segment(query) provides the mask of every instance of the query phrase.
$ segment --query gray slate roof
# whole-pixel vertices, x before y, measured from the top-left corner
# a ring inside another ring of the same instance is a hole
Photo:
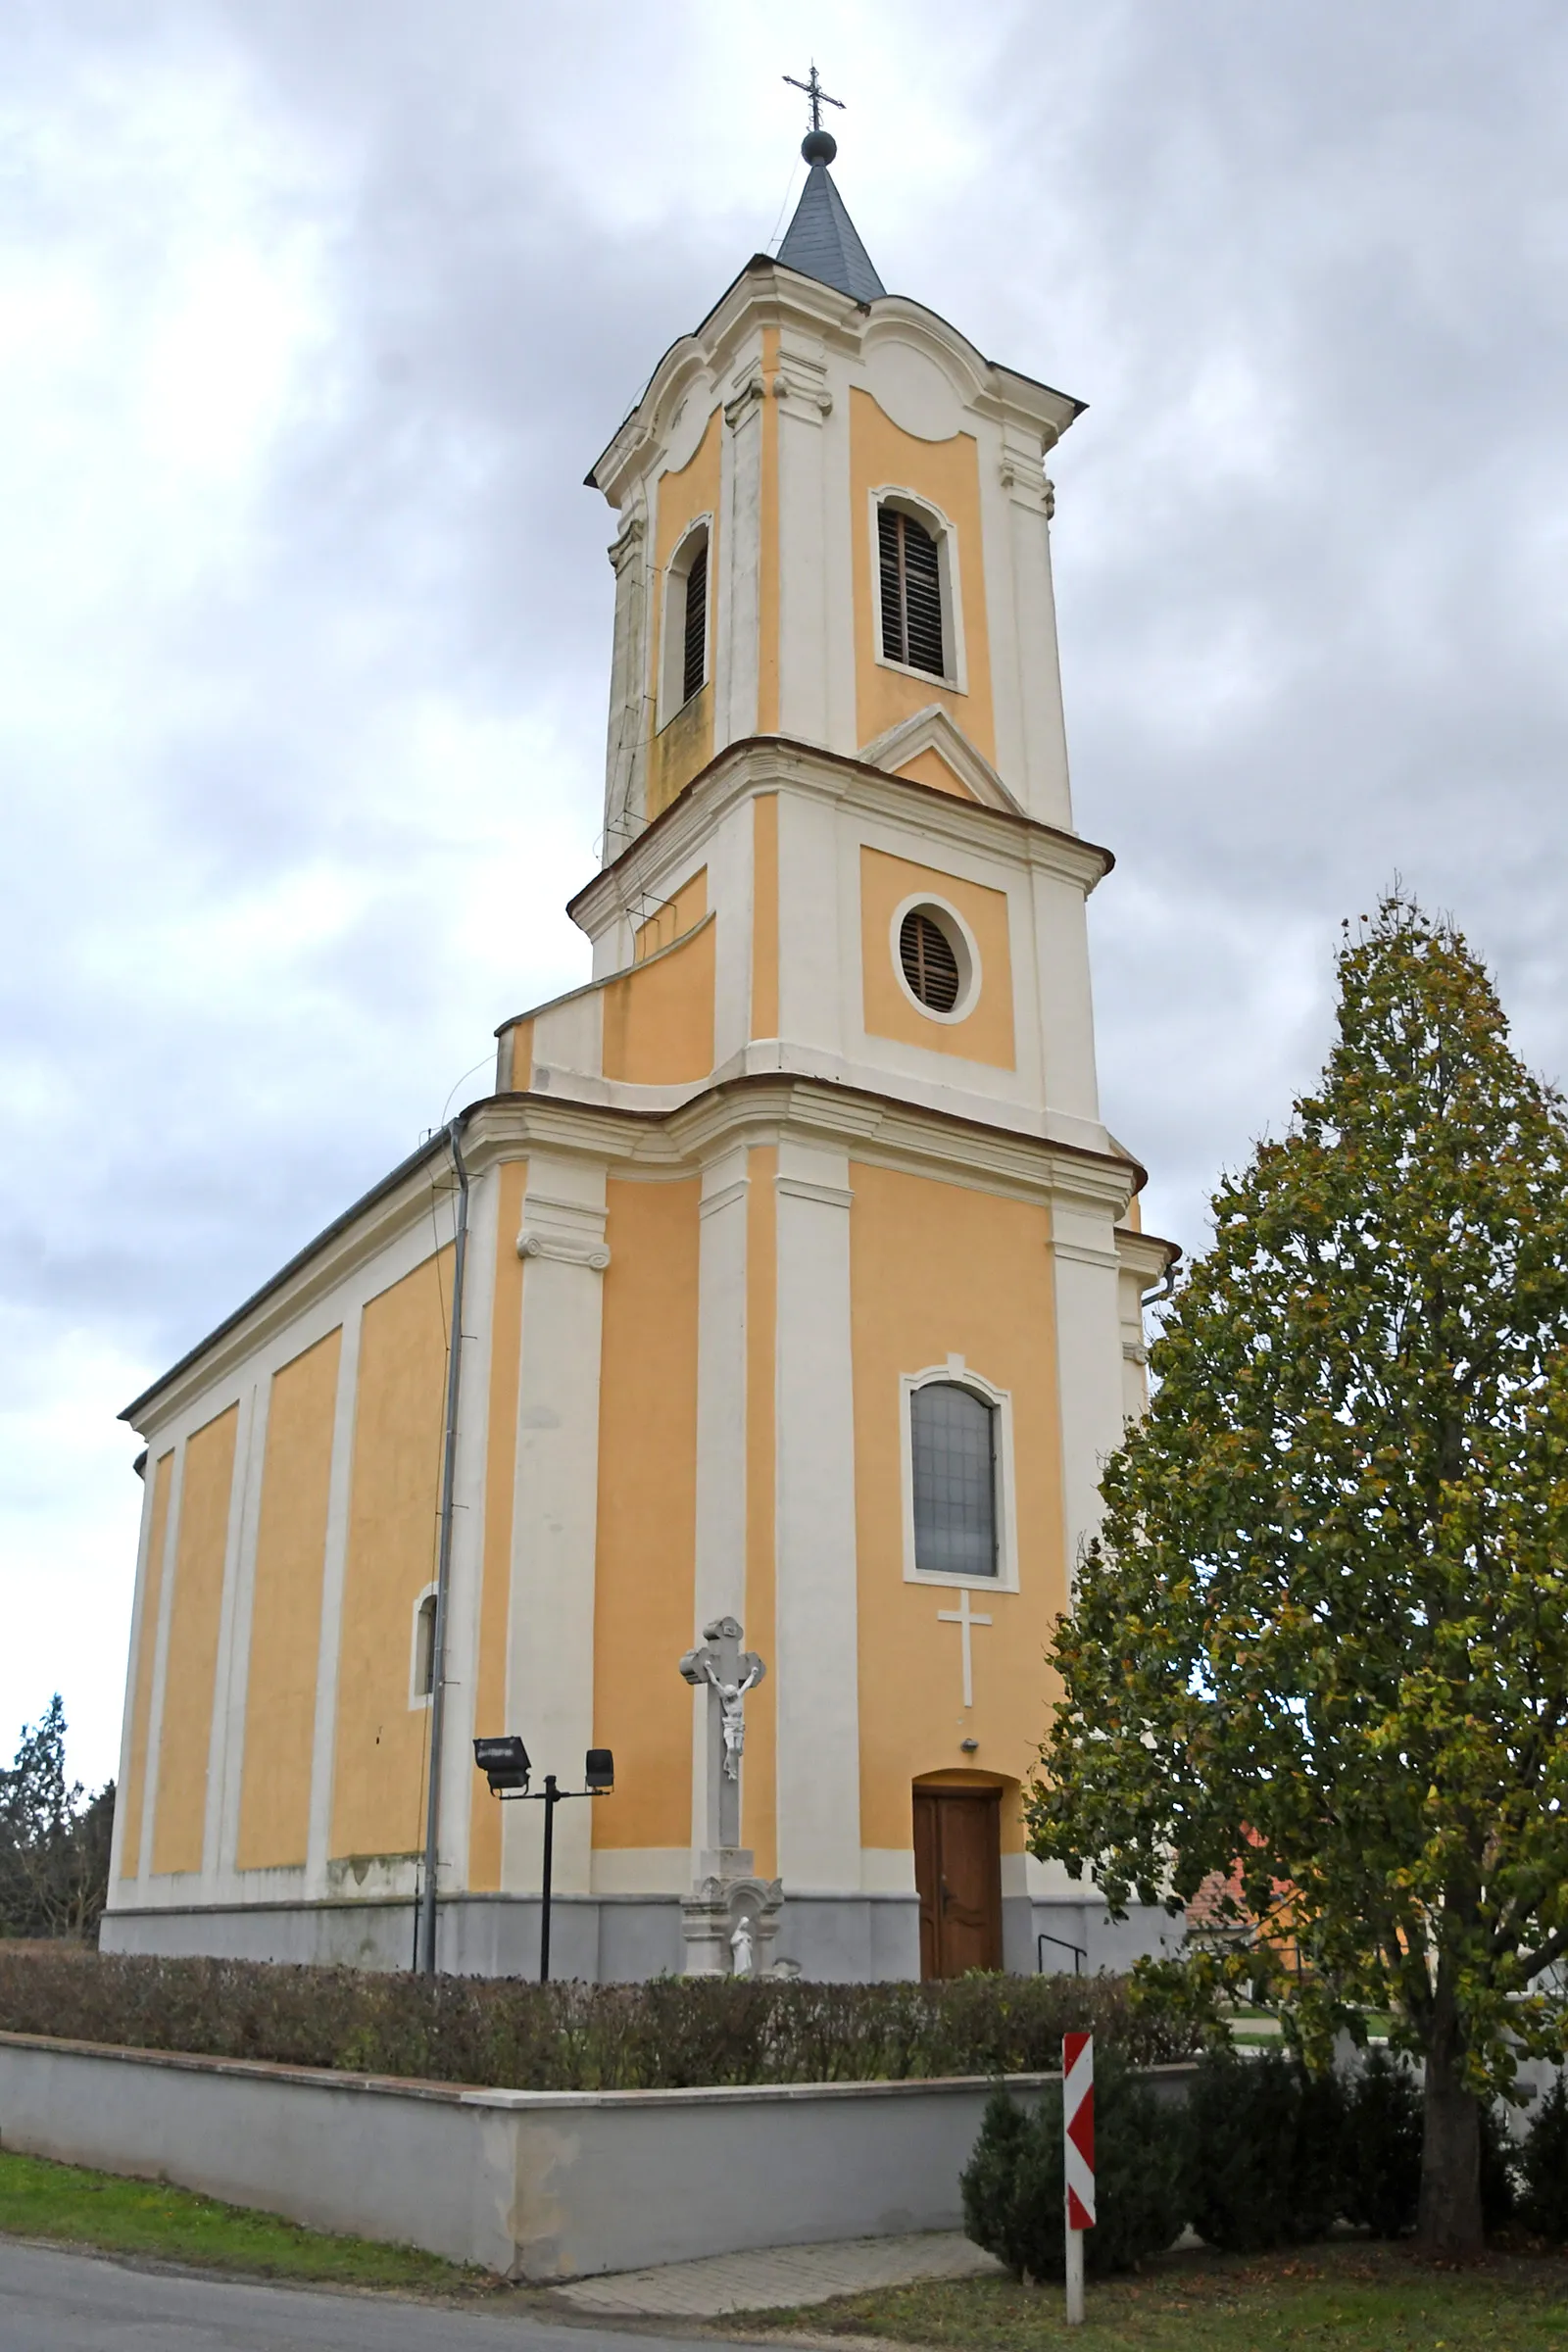
[[[834,287],[859,302],[870,302],[885,295],[887,291],[870,261],[824,162],[813,161],[794,217],[775,258],[782,265]]]

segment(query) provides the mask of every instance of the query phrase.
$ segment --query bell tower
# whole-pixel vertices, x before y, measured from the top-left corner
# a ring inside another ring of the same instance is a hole
[[[665,353],[635,409],[587,476],[617,512],[616,597],[603,851],[609,863],[728,745],[777,735],[883,766],[961,797],[968,789],[954,738],[1018,811],[1054,826],[1071,825],[1049,544],[1052,493],[1045,461],[1083,404],[983,356],[943,318],[883,286],[830,174],[834,138],[815,127],[802,145],[809,175],[776,258],[754,256],[702,323]]]

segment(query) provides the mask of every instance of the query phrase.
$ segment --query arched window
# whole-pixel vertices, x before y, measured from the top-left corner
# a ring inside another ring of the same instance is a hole
[[[884,660],[942,678],[949,674],[944,610],[941,551],[938,540],[923,523],[900,508],[883,503],[877,510],[879,585],[882,652]]]
[[[416,1611],[413,1670],[413,1697],[416,1701],[433,1695],[435,1677],[435,1644],[437,1596],[432,1591],[421,1597]]]
[[[968,1388],[954,1382],[931,1381],[913,1390],[910,1398],[915,1570],[921,1574],[995,1577],[998,1573],[996,1407]]]
[[[665,724],[705,687],[709,674],[710,531],[706,520],[691,528],[672,556],[665,579],[661,664],[660,725]]]
[[[696,549],[686,575],[684,599],[681,700],[683,704],[701,691],[706,679],[708,574],[708,539],[705,533]]]

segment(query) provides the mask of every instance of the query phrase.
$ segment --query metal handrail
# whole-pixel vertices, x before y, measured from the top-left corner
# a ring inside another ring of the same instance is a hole
[[[1088,1956],[1086,1947],[1041,1931],[1037,1935],[1037,1973],[1044,1974],[1043,1946],[1048,1942],[1072,1952],[1074,1956],[1074,1976],[1081,1975]]]

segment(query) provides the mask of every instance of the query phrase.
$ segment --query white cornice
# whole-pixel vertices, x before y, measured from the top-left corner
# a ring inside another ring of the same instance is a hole
[[[907,826],[916,811],[922,836],[961,850],[982,848],[987,855],[1070,881],[1089,894],[1114,862],[1110,852],[1072,834],[922,784],[784,737],[756,737],[726,748],[634,842],[567,903],[569,915],[593,939],[617,919],[631,919],[639,902],[696,850],[732,807],[762,792],[793,791]]]
[[[1084,405],[1073,397],[987,359],[947,319],[906,296],[886,296],[867,306],[819,281],[758,256],[742,270],[695,331],[676,340],[659,361],[640,399],[589,471],[588,480],[618,508],[661,446],[674,401],[703,375],[717,385],[734,366],[741,347],[762,327],[802,325],[828,345],[851,351],[888,336],[929,346],[950,373],[956,370],[966,385],[966,405],[977,415],[1000,423],[1023,424],[1050,446],[1068,428]]]
[[[822,1142],[875,1164],[1031,1203],[1071,1205],[1113,1220],[1123,1215],[1141,1173],[1130,1160],[1084,1152],[1025,1134],[943,1116],[919,1106],[805,1079],[784,1076],[730,1080],[661,1115],[530,1095],[487,1097],[466,1113],[463,1153],[475,1185],[499,1163],[540,1153],[584,1160],[616,1175],[669,1180],[689,1176],[736,1145]],[[302,1251],[281,1274],[133,1403],[124,1416],[147,1438],[429,1214],[431,1173],[441,1153],[437,1143]],[[1129,1241],[1167,1250],[1151,1237],[1117,1235],[1125,1258]],[[531,1242],[541,1229],[531,1217],[522,1237]]]

